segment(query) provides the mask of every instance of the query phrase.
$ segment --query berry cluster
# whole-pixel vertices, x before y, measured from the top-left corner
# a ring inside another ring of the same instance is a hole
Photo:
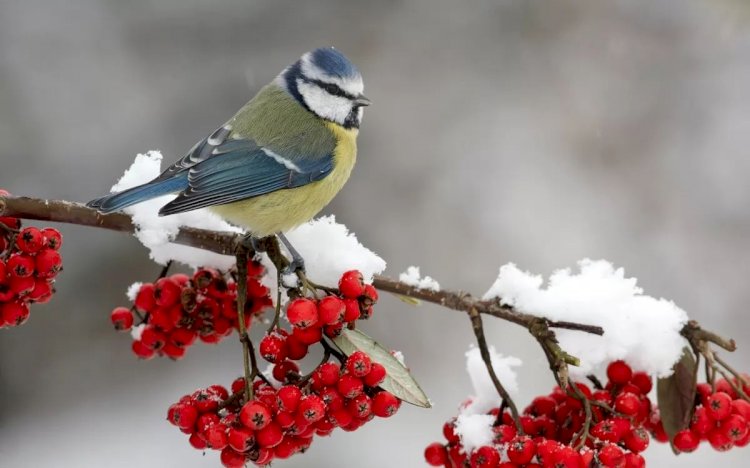
[[[267,361],[274,364],[274,377],[283,382],[289,372],[297,373],[300,367],[293,362],[304,358],[308,352],[308,347],[321,341],[324,335],[330,338],[338,336],[345,326],[352,326],[357,319],[366,319],[371,317],[378,295],[374,287],[364,283],[360,272],[354,270],[343,273],[339,283],[340,296],[329,295],[317,300],[306,298],[297,298],[290,302],[286,311],[287,320],[292,326],[289,332],[277,326],[260,341],[259,353]]]
[[[59,231],[53,228],[40,229],[35,227],[22,228],[20,218],[0,217],[0,328],[22,325],[30,315],[29,304],[34,303],[47,303],[55,291],[53,287],[55,277],[62,269],[62,258],[58,251],[62,243],[62,237]],[[9,195],[8,191],[0,190],[0,195]]]
[[[387,374],[384,367],[371,361],[366,354],[358,351],[347,357],[343,366],[331,361],[320,364],[307,378],[287,378],[285,385],[275,388],[263,380],[256,380],[253,385],[253,398],[245,402],[243,397],[245,384],[244,378],[239,378],[231,385],[232,395],[223,387],[215,385],[185,396],[169,408],[167,419],[190,437],[190,444],[198,450],[211,449],[221,451],[221,463],[228,468],[242,467],[248,461],[260,466],[266,465],[275,459],[284,459],[308,449],[314,436],[328,436],[337,426],[348,432],[355,430],[376,416],[385,418],[394,414],[400,406],[400,400],[387,391],[377,388]]]
[[[588,400],[592,415],[588,432],[585,427],[586,417],[584,402],[575,393],[566,393],[558,387],[549,395],[536,397],[519,418],[524,434],[519,434],[509,412],[495,408],[488,413],[497,418],[492,430],[494,435],[493,444],[479,447],[470,453],[464,451],[454,420],[447,422],[442,430],[448,444],[434,443],[425,448],[425,458],[431,466],[485,468],[535,467],[574,468],[597,466],[607,467],[638,468],[645,466],[645,461],[640,454],[649,445],[649,436],[645,426],[651,413],[651,403],[646,395],[652,388],[651,378],[645,373],[632,371],[626,363],[619,361],[610,364],[607,371],[609,381],[604,388],[593,391],[584,383],[576,383],[579,392]]]
[[[726,451],[734,447],[744,447],[750,443],[750,403],[737,393],[736,389],[741,389],[746,396],[750,386],[745,382],[734,381],[731,383],[724,379],[715,381],[715,388],[707,383],[697,384],[697,391],[696,404],[689,427],[677,433],[673,440],[674,448],[681,452],[692,452],[699,446],[702,441],[707,441],[716,451]],[[660,442],[668,442],[669,438],[665,432],[657,413],[653,419],[651,428],[654,439]]]
[[[217,343],[239,326],[237,307],[236,282],[221,272],[213,269],[202,268],[197,270],[192,277],[182,274],[175,274],[159,278],[155,283],[146,283],[140,286],[131,308],[118,307],[113,310],[110,317],[116,329],[126,331],[133,327],[135,316],[142,321],[135,331],[132,349],[138,358],[147,359],[157,355],[178,359],[183,357],[188,347],[198,340],[208,343]],[[258,261],[248,262],[247,298],[245,318],[248,329],[252,317],[260,314],[272,305],[268,289],[259,282],[265,268]]]

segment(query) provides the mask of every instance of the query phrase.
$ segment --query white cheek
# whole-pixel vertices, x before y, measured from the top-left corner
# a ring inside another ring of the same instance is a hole
[[[343,125],[351,109],[351,102],[347,99],[343,97],[330,95],[317,86],[298,80],[298,89],[308,107],[320,117],[336,122]]]

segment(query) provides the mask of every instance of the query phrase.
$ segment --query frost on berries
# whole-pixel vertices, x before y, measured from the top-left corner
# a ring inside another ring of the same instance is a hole
[[[143,283],[133,292],[134,299],[130,308],[118,307],[111,312],[111,321],[117,330],[125,331],[131,329],[135,321],[139,322],[138,334],[132,345],[132,352],[141,359],[148,359],[156,355],[179,359],[183,357],[187,349],[195,342],[217,343],[239,327],[235,280],[226,273],[214,269],[200,268],[190,277],[180,273],[160,278],[155,283]],[[251,325],[252,318],[265,312],[272,304],[268,289],[259,282],[265,269],[255,260],[248,264],[246,316],[247,326]]]
[[[50,228],[23,227],[20,218],[0,217],[0,328],[14,327],[25,323],[30,315],[30,305],[36,303],[45,303],[50,300],[55,291],[53,286],[57,275],[62,269],[62,258],[58,250],[62,244],[62,236],[56,229]],[[0,195],[10,195],[7,191],[0,189]]]

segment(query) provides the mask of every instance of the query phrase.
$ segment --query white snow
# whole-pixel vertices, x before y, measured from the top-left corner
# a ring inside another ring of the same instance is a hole
[[[140,289],[143,284],[142,282],[135,282],[129,286],[126,293],[127,298],[132,302],[135,301],[135,300]]]
[[[334,216],[326,216],[304,224],[286,234],[289,240],[304,258],[308,276],[311,280],[325,285],[336,286],[342,273],[348,270],[359,269],[367,282],[371,282],[373,276],[385,270],[386,262],[376,254],[359,243],[354,233],[350,233],[345,225],[336,222]],[[203,209],[161,217],[157,215],[160,208],[174,198],[174,195],[166,195],[126,208],[125,212],[131,215],[137,228],[136,235],[140,242],[149,249],[151,258],[157,263],[166,264],[170,259],[194,267],[204,266],[227,269],[234,264],[234,257],[221,255],[203,250],[171,243],[181,227],[185,226],[220,231],[243,232],[240,228],[230,225],[207,209]],[[112,192],[118,192],[150,181],[161,173],[162,154],[157,151],[150,151],[145,154],[138,154],[131,166],[112,188]],[[275,290],[275,278],[269,278],[264,284],[272,282]],[[273,268],[266,258],[264,265]]]
[[[469,455],[475,449],[485,445],[491,445],[494,437],[492,426],[496,418],[492,415],[480,414],[468,414],[460,413],[456,419],[455,426],[455,431],[459,436],[465,452]]]
[[[484,299],[499,298],[503,304],[511,305],[520,311],[554,320],[564,320],[603,327],[605,334],[600,336],[578,331],[559,329],[555,331],[563,349],[581,360],[581,367],[570,367],[572,376],[580,378],[588,374],[600,372],[613,360],[623,359],[636,368],[661,377],[672,374],[671,367],[678,359],[686,342],[679,333],[688,319],[687,314],[672,302],[644,295],[635,278],[626,278],[622,268],[615,269],[610,262],[604,260],[594,261],[585,259],[578,262],[580,272],[574,273],[567,269],[559,270],[551,275],[545,289],[542,277],[521,271],[513,263],[501,266],[498,278],[485,295]]]
[[[405,357],[402,351],[392,350],[394,351],[391,351],[392,356],[404,367],[408,367],[406,364]]]
[[[479,348],[473,346],[466,354],[466,367],[473,387],[474,393],[469,403],[462,407],[456,420],[456,430],[467,453],[471,453],[474,448],[489,444],[493,438],[493,431],[492,426],[496,417],[485,414],[490,410],[499,406],[501,401],[482,359]],[[490,345],[489,349],[492,366],[498,378],[508,392],[513,394],[518,392],[518,386],[516,374],[513,368],[521,366],[522,361],[515,357],[509,356],[505,357],[495,351],[494,347]]]
[[[344,271],[355,269],[359,270],[367,283],[371,283],[374,275],[382,272],[386,266],[386,262],[375,253],[362,245],[357,239],[356,235],[348,230],[346,226],[336,222],[335,216],[329,215],[308,222],[286,233],[288,240],[305,260],[307,276],[316,283],[335,287]]]
[[[184,226],[221,231],[242,232],[240,229],[225,222],[207,209],[203,209],[161,217],[157,214],[161,207],[173,199],[176,195],[165,195],[124,209],[123,211],[131,215],[137,228],[135,235],[142,244],[149,249],[151,259],[160,264],[165,264],[171,259],[195,268],[202,266],[227,269],[234,264],[234,257],[221,255],[204,250],[180,245],[170,242],[176,235],[180,227]],[[157,151],[150,151],[145,154],[138,154],[130,167],[112,188],[112,192],[118,192],[150,181],[161,173],[162,154]]]
[[[146,326],[146,324],[138,324],[140,325],[133,326],[131,329],[131,336],[134,341],[140,340],[142,333]]]
[[[440,287],[439,283],[429,276],[421,277],[420,271],[420,267],[416,266],[409,266],[407,270],[399,275],[399,281],[419,289],[424,289],[431,290],[436,292],[440,291]]]

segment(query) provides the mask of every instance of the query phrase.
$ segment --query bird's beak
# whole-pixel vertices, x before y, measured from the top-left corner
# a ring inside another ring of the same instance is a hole
[[[367,106],[371,105],[372,101],[362,94],[358,95],[354,101],[354,102],[356,106]]]

